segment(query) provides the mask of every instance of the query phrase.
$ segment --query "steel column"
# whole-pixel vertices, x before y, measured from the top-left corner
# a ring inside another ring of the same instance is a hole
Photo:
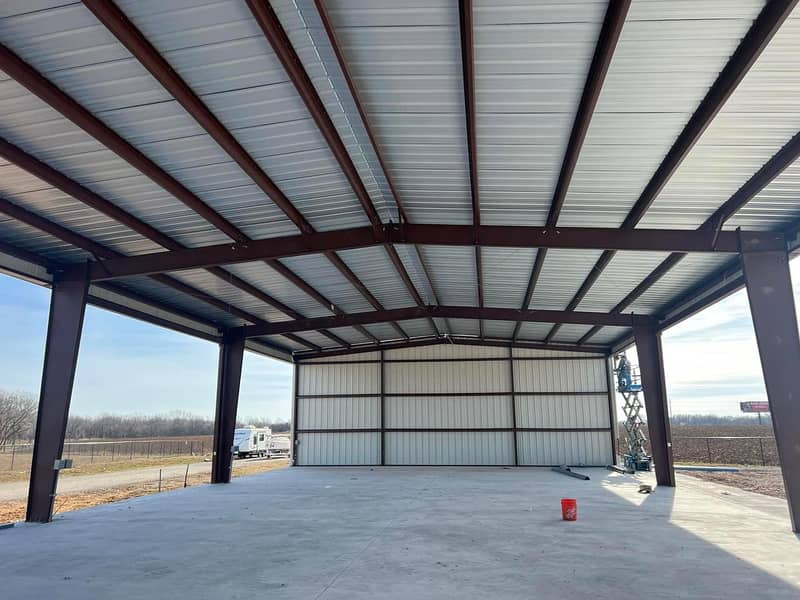
[[[69,410],[88,292],[88,276],[82,280],[54,281],[52,290],[41,389],[40,393],[26,517],[27,521],[44,523],[51,521],[58,474],[53,463],[62,456]]]
[[[515,382],[514,363],[513,348],[509,346],[509,360],[508,358],[510,373],[511,407],[512,425],[514,462],[514,466],[519,466],[518,453],[518,435],[516,409],[516,397]]]
[[[745,250],[741,256],[750,306],[772,418],[773,427],[793,531],[800,532],[800,445],[797,440],[800,429],[800,397],[797,386],[797,375],[800,371],[800,341],[787,252],[750,252]]]
[[[660,334],[655,328],[644,326],[633,327],[641,374],[649,435],[650,449],[655,465],[656,478],[658,485],[674,487],[675,483],[670,427]]]
[[[612,356],[605,357],[605,366],[608,391],[609,421],[612,434],[611,438],[612,460],[611,464],[616,465],[618,459],[617,436],[616,401],[614,379],[611,366]]]
[[[380,451],[381,455],[380,460],[380,465],[385,466],[385,397],[385,358],[384,351],[380,350],[380,403]]]
[[[240,336],[232,337],[226,336],[220,346],[216,411],[215,415],[211,483],[230,483],[232,470],[232,451],[240,385],[245,339]]]
[[[292,411],[291,444],[291,450],[292,466],[298,466],[298,439],[297,434],[298,430],[299,396],[299,381],[301,365],[296,361],[294,365],[293,390],[292,395]]]

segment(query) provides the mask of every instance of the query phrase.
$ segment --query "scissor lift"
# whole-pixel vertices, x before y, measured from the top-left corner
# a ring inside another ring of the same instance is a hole
[[[617,376],[617,391],[622,395],[624,400],[623,411],[626,418],[624,424],[626,439],[627,453],[623,456],[625,469],[629,471],[650,471],[652,458],[645,451],[646,438],[644,434],[641,412],[644,407],[640,398],[642,390],[641,380],[638,368],[632,367],[625,354],[618,354],[615,358],[615,372]]]

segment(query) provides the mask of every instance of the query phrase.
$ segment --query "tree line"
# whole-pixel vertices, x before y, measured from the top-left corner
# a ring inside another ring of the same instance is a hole
[[[71,415],[68,420],[66,439],[102,439],[213,435],[213,419],[180,411],[162,415],[122,415],[106,414],[94,416]],[[0,446],[15,443],[32,441],[34,435],[38,402],[32,394],[21,392],[11,392],[0,390]],[[290,422],[258,417],[248,417],[237,420],[237,428],[249,425],[260,427],[269,427],[276,433],[290,431]]]

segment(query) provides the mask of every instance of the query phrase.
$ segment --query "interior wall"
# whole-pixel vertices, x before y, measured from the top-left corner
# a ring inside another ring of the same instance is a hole
[[[612,426],[607,359],[602,355],[572,352],[444,344],[316,359],[297,363],[296,408],[296,451],[297,465],[606,465],[613,461]]]

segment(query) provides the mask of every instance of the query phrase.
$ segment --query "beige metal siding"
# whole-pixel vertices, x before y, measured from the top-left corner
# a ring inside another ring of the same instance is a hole
[[[611,447],[608,432],[523,432],[517,432],[518,440],[518,456],[520,465],[571,465],[604,466],[611,462]]]
[[[299,395],[380,394],[380,370],[378,364],[361,363],[359,364],[303,364],[300,371],[300,382]]]
[[[605,392],[607,388],[604,361],[596,359],[577,360],[515,361],[515,389],[518,393],[533,392]]]
[[[511,395],[505,396],[402,397],[387,397],[385,423],[388,428],[512,428]]]
[[[389,363],[385,365],[386,380],[385,385],[385,393],[470,393],[481,392],[485,393],[509,391],[510,381],[507,361],[492,360],[484,362],[447,362]]]
[[[302,466],[323,465],[367,465],[380,463],[380,433],[299,433],[298,438],[298,464]]]
[[[609,426],[609,410],[608,397],[606,393],[594,395],[554,396],[516,396],[516,410],[517,426],[521,428],[605,428]]]
[[[368,397],[318,398],[320,397],[298,398],[298,420],[301,429],[339,429],[378,428],[380,424],[380,396]]]
[[[513,437],[511,432],[395,432],[386,434],[386,463],[394,465],[513,465]]]

